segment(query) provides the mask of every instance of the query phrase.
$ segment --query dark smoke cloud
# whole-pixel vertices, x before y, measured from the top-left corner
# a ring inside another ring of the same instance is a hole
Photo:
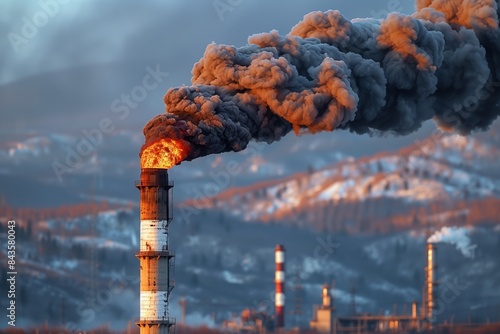
[[[410,16],[393,12],[384,20],[364,19],[348,20],[337,11],[311,12],[284,37],[276,31],[250,36],[248,45],[238,48],[227,45],[209,44],[203,57],[193,68],[192,86],[172,88],[165,94],[166,113],[155,117],[144,128],[146,145],[162,137],[185,139],[192,147],[188,160],[208,154],[244,150],[251,139],[270,143],[279,139],[291,131],[312,133],[345,128],[356,133],[405,135],[418,129],[424,121],[433,118],[442,127],[463,134],[487,128],[498,115],[499,93],[492,83],[500,78],[500,36],[498,24],[498,2],[493,0],[417,0],[417,12]]]

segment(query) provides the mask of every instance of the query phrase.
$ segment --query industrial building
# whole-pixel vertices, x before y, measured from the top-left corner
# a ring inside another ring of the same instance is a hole
[[[436,277],[436,245],[433,243],[426,243],[427,265],[425,269],[425,284],[422,296],[422,306],[421,313],[418,315],[418,306],[416,301],[412,302],[411,314],[368,315],[336,316],[333,304],[329,286],[325,284],[322,288],[322,305],[314,307],[313,318],[310,322],[310,328],[321,334],[330,334],[365,333],[399,331],[415,331],[432,329],[435,325],[435,303],[438,284]]]
[[[315,307],[313,314],[313,318],[310,322],[310,328],[316,331],[321,334],[325,334],[332,333],[334,328],[334,315],[335,310],[332,304],[332,298],[330,292],[330,286],[326,284],[322,286],[322,305]]]
[[[418,301],[412,301],[410,313],[396,314],[395,310],[393,314],[376,315],[368,314],[354,314],[347,316],[337,315],[334,303],[334,298],[331,293],[331,286],[324,284],[321,289],[321,304],[314,306],[312,318],[309,323],[309,329],[319,334],[341,334],[354,333],[363,334],[383,332],[421,332],[433,329],[436,325],[435,320],[436,295],[438,284],[436,277],[436,243],[426,243],[427,266],[425,268],[425,281],[422,294],[422,302],[420,310]],[[285,328],[285,247],[278,244],[275,248],[275,314],[271,315],[253,310],[246,309],[241,313],[241,317],[234,317],[223,322],[222,326],[225,331],[236,333],[244,332],[249,333],[296,333],[300,332],[299,328]]]

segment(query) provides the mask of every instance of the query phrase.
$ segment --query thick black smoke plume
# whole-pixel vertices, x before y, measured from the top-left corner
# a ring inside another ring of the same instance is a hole
[[[248,45],[238,48],[226,45],[209,44],[203,57],[193,68],[192,86],[171,88],[164,97],[167,112],[152,119],[144,128],[145,146],[163,137],[186,140],[191,146],[187,160],[210,154],[243,150],[252,139],[270,143],[279,139],[293,129],[297,132],[315,132],[347,129],[353,132],[374,134],[387,133],[405,135],[418,129],[424,121],[433,118],[441,127],[465,134],[477,129],[486,129],[498,115],[499,90],[491,84],[500,78],[500,41],[498,0],[417,0],[417,12],[409,16],[392,12],[385,20],[357,19],[349,21],[337,11],[311,12],[284,37],[276,31],[250,36]]]

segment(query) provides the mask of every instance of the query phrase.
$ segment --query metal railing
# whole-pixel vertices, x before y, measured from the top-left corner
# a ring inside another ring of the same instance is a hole
[[[170,258],[176,257],[175,256],[175,251],[173,251],[166,249],[159,251],[151,250],[147,250],[135,249],[135,255],[138,256],[160,256],[160,255],[169,257]]]
[[[141,182],[140,180],[136,180],[134,183],[136,187],[141,186],[159,186],[158,183],[159,182],[150,182],[152,181]],[[168,186],[169,188],[174,187],[174,181],[168,181],[166,185],[161,185],[164,186]]]
[[[176,319],[172,317],[165,316],[162,316],[158,317],[144,317],[140,318],[135,322],[160,322],[167,323],[170,325],[175,325],[176,323]]]

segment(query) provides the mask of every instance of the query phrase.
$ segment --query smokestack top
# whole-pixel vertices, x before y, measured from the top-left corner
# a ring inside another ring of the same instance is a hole
[[[477,246],[471,244],[470,234],[471,232],[471,228],[465,227],[447,227],[445,226],[430,236],[426,241],[433,244],[438,243],[448,243],[453,245],[466,257],[473,258],[475,249]]]
[[[278,244],[275,248],[275,262],[281,264],[283,264],[285,261],[285,249],[283,245]],[[282,268],[281,268],[282,270],[284,269]]]
[[[327,284],[323,284],[322,289],[322,305],[324,308],[328,308],[332,306],[332,299],[330,293],[330,286]]]
[[[168,168],[141,168],[141,174],[167,174],[168,176]]]
[[[141,168],[141,174],[144,173],[167,173],[168,175],[168,169],[166,168]]]
[[[137,187],[142,186],[169,186],[173,185],[169,182],[168,174],[168,170],[160,168],[142,168],[141,170],[140,181],[135,183]]]

